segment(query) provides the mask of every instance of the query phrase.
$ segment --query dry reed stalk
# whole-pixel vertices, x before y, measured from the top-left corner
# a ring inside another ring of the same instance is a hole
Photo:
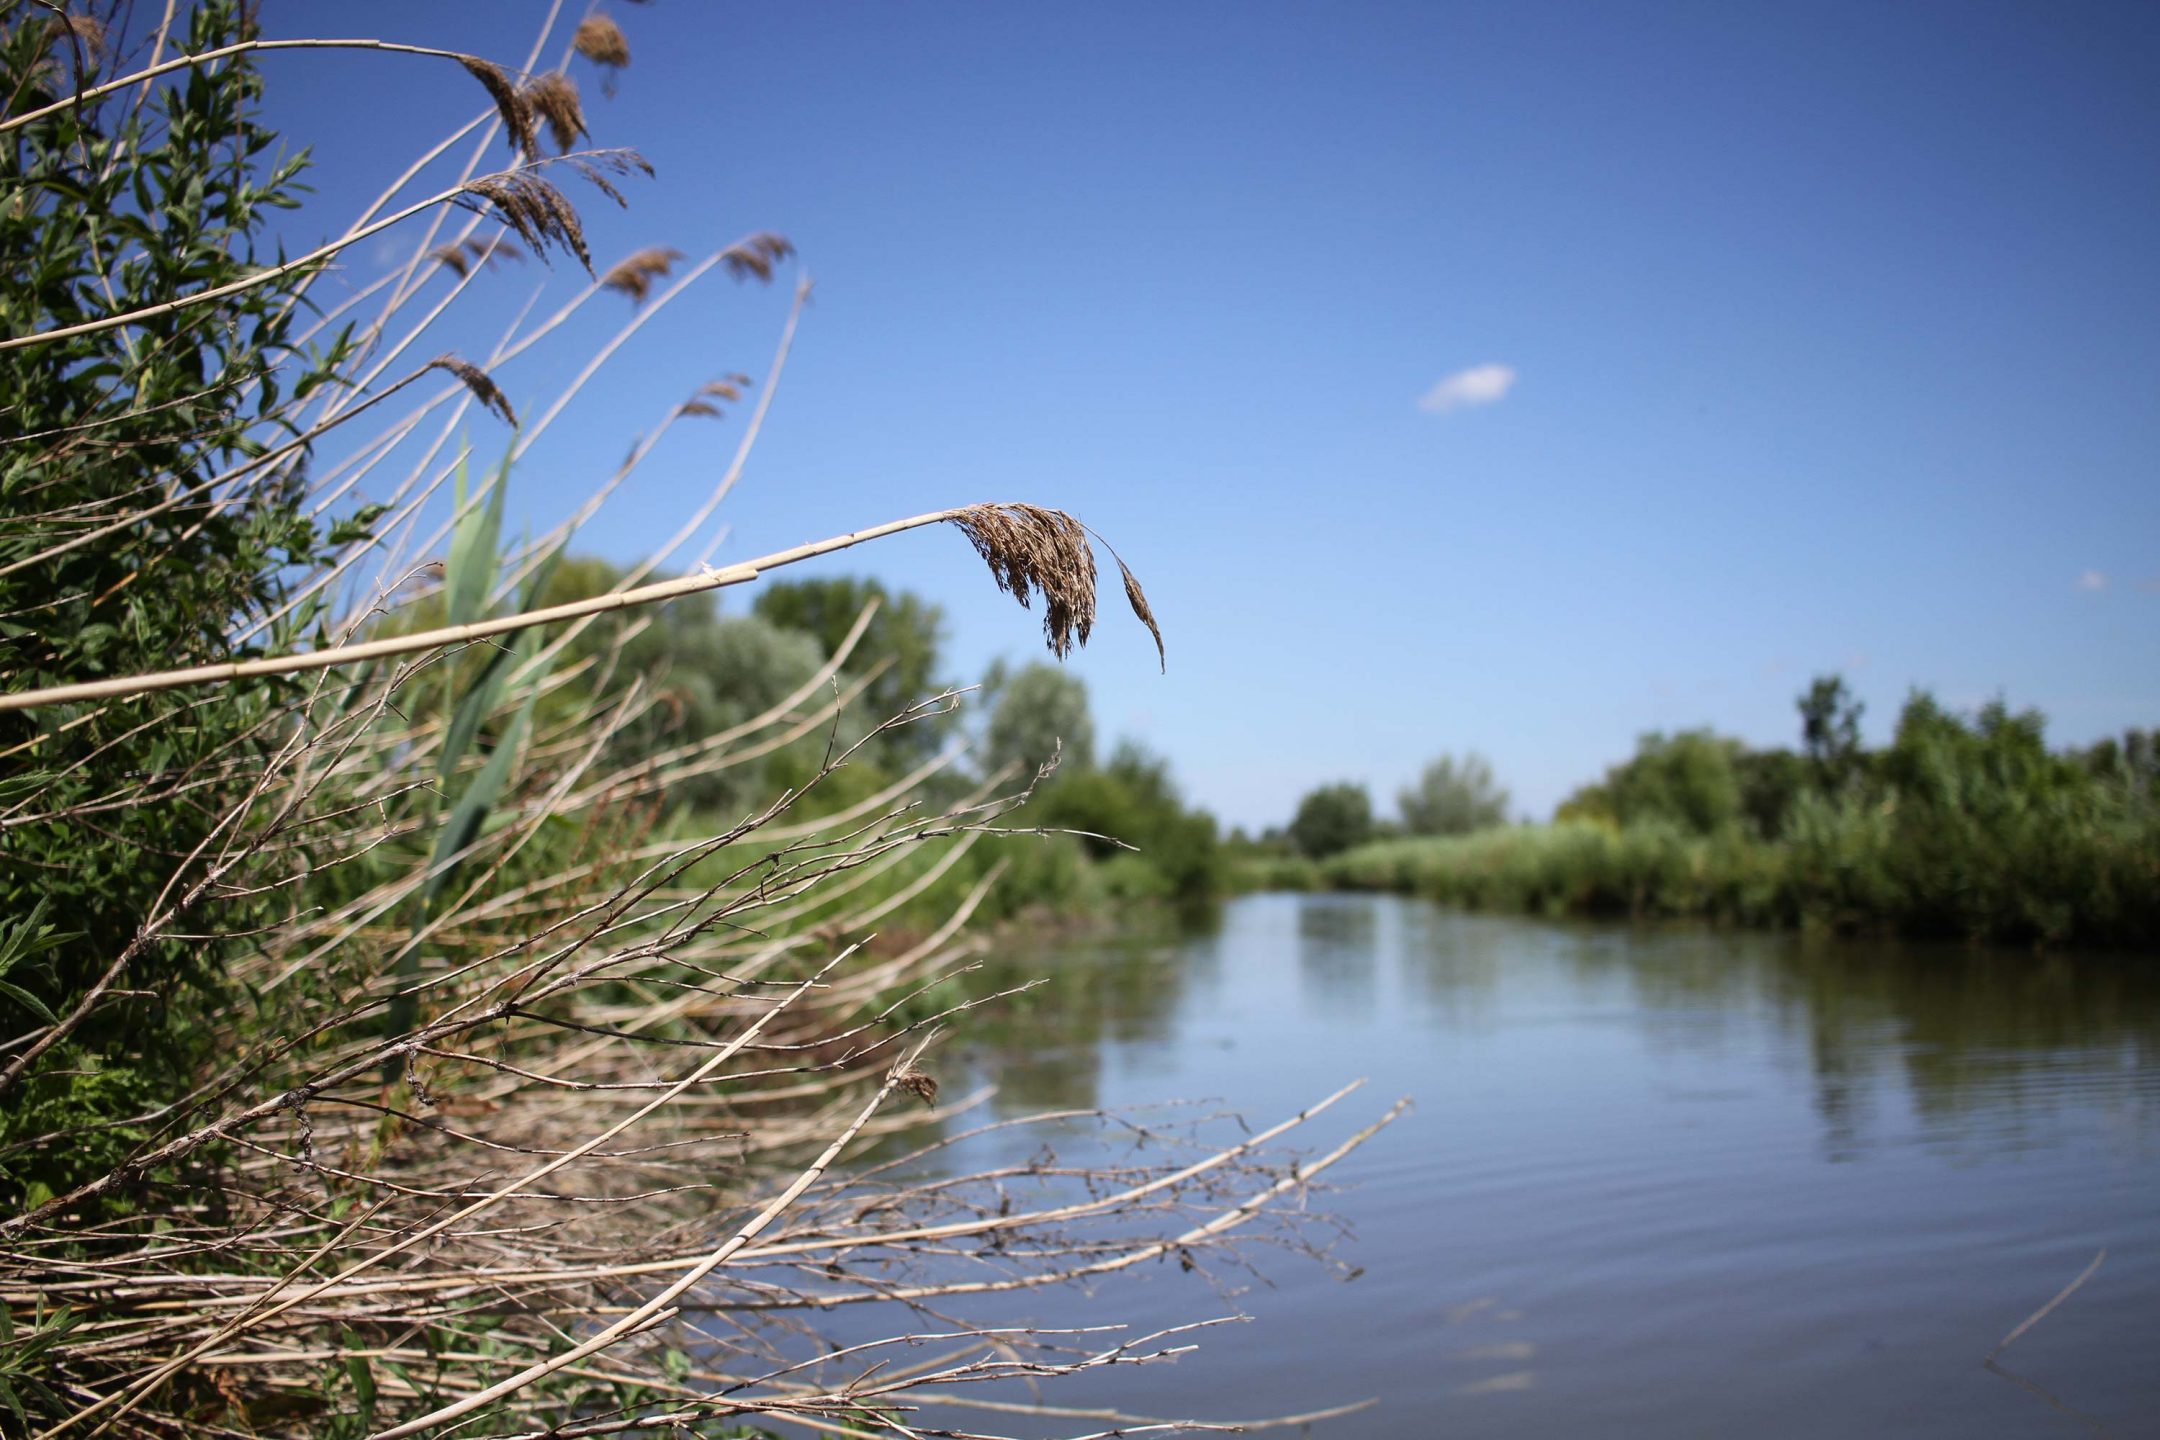
[[[269,751],[198,853],[178,859],[144,934],[211,927],[221,893],[287,896],[281,920],[237,960],[232,982],[297,1019],[266,1035],[241,1013],[215,1015],[217,1058],[190,1096],[141,1120],[148,1137],[121,1168],[0,1222],[0,1298],[20,1320],[53,1301],[91,1313],[55,1350],[71,1411],[43,1433],[312,1429],[351,1365],[372,1366],[380,1434],[404,1434],[493,1405],[489,1423],[535,1435],[652,1433],[713,1417],[857,1434],[865,1404],[905,1417],[932,1403],[1057,1423],[1076,1412],[967,1396],[980,1384],[1049,1378],[1177,1354],[1190,1327],[1104,1341],[1094,1329],[903,1325],[891,1340],[806,1355],[821,1311],[888,1303],[924,1307],[1099,1277],[1158,1258],[1205,1269],[1251,1228],[1321,1253],[1301,1213],[1317,1178],[1398,1111],[1310,1159],[1280,1150],[1340,1094],[1254,1137],[1215,1136],[1196,1120],[1148,1122],[1127,1149],[951,1174],[952,1123],[984,1096],[944,1099],[931,1037],[998,993],[954,999],[947,987],[984,952],[967,928],[998,876],[964,871],[1028,796],[992,778],[930,803],[950,751],[891,781],[835,799],[836,777],[897,724],[927,723],[952,708],[950,695],[837,736],[877,669],[848,662],[869,614],[809,681],[728,731],[624,755],[623,739],[657,702],[634,677],[602,701],[563,636],[520,653],[494,723],[543,700],[489,824],[450,857],[430,852],[443,821],[436,787],[468,781],[488,757],[443,765],[450,716],[434,698],[489,640],[559,621],[567,630],[919,525],[953,522],[1023,607],[1041,597],[1046,639],[1061,656],[1090,634],[1097,579],[1087,530],[1061,511],[1019,504],[937,511],[677,581],[641,583],[732,491],[765,416],[808,292],[801,285],[734,459],[671,541],[608,595],[385,640],[369,613],[404,596],[455,521],[428,528],[471,404],[515,421],[493,377],[608,288],[632,294],[640,308],[516,442],[521,454],[641,325],[710,269],[766,280],[794,247],[761,232],[684,272],[652,266],[639,289],[602,282],[488,345],[429,343],[452,383],[313,472],[319,513],[388,473],[380,531],[294,594],[343,600],[332,631],[352,641],[222,676],[316,670],[261,726]],[[529,170],[478,175],[479,149],[453,190],[389,213],[417,164],[317,259],[410,217],[428,224],[402,275],[348,301],[384,297],[354,367],[312,397],[296,433],[327,437],[386,397],[374,382],[435,327],[494,248],[467,229],[439,241],[446,203],[521,215],[532,236],[583,255],[565,199]],[[715,829],[666,812],[672,789],[780,753],[805,755],[810,777]],[[498,71],[497,120],[529,154],[552,87]],[[577,516],[589,515],[676,418],[740,400],[750,381],[730,374],[675,405]],[[192,778],[123,779],[90,819],[123,825],[131,807],[180,803]],[[459,282],[411,319],[412,276],[432,258]],[[212,480],[213,503],[303,458],[299,453]],[[69,1219],[83,1207],[125,1192],[131,1218],[99,1229]],[[933,1135],[879,1165],[850,1163],[871,1137]],[[498,594],[513,593],[560,535],[510,556]],[[565,1409],[563,1381],[623,1387],[622,1398]],[[1120,558],[1128,603],[1162,645],[1146,595]],[[130,983],[123,954],[84,1012]],[[82,700],[137,703],[141,677]],[[876,933],[936,905],[915,933]],[[393,1000],[411,1003],[410,1025],[383,1024]],[[16,805],[0,824],[53,822]],[[145,707],[144,726],[187,712]],[[899,1344],[928,1358],[889,1364]]]
[[[326,649],[0,695],[0,711],[127,697],[192,685],[289,674],[442,649],[549,624],[618,611],[754,581],[764,573],[932,524],[953,523],[963,531],[989,566],[996,584],[1029,609],[1036,593],[1043,599],[1046,643],[1060,659],[1091,635],[1095,614],[1095,568],[1084,525],[1062,512],[1024,504],[980,504],[919,515],[793,547],[719,570],[487,620]]]

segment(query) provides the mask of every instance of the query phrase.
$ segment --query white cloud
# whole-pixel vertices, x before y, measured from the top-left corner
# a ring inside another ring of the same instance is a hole
[[[2099,570],[2087,569],[2078,577],[2077,588],[2082,591],[2097,592],[2106,589],[2109,584],[2109,575]]]
[[[1494,404],[1507,395],[1518,379],[1517,370],[1505,364],[1489,363],[1465,369],[1446,376],[1431,387],[1418,401],[1419,407],[1429,412],[1444,414],[1460,409]]]

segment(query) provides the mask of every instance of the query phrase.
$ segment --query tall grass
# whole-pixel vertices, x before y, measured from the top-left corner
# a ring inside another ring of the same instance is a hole
[[[907,1434],[924,1405],[964,1413],[982,1382],[1055,1377],[1176,1354],[1187,1340],[1048,1327],[992,1330],[949,1317],[975,1297],[1104,1276],[1169,1256],[1197,1266],[1254,1225],[1293,1241],[1311,1183],[1396,1113],[1300,1159],[1280,1144],[1345,1091],[1251,1137],[1168,1126],[1127,1151],[999,1172],[954,1168],[970,1098],[940,1092],[934,1040],[988,997],[934,999],[983,949],[968,929],[998,878],[977,852],[1009,839],[1035,776],[940,787],[951,750],[864,794],[842,778],[864,746],[900,727],[937,726],[959,697],[923,695],[904,714],[850,717],[867,680],[840,674],[847,644],[800,687],[731,727],[654,749],[665,680],[606,675],[623,651],[585,643],[602,620],[634,629],[652,606],[919,525],[953,523],[1063,655],[1094,623],[1095,563],[1086,530],[1062,512],[1018,503],[938,509],[716,569],[690,547],[740,477],[792,345],[805,285],[760,382],[694,378],[564,526],[526,542],[502,537],[518,467],[601,365],[707,274],[769,281],[791,247],[760,232],[690,262],[653,245],[596,274],[580,215],[551,174],[581,175],[613,199],[629,152],[586,150],[572,55],[621,72],[630,38],[595,12],[546,66],[557,8],[521,67],[416,47],[336,42],[479,82],[475,113],[332,240],[292,260],[255,261],[250,247],[298,171],[258,174],[255,55],[319,64],[327,42],[257,42],[232,4],[204,0],[180,31],[131,34],[21,3],[9,10],[7,364],[19,364],[0,547],[14,641],[0,689],[0,862],[13,908],[0,929],[1,1422],[35,1435],[731,1434],[753,1421],[832,1435]],[[668,540],[601,594],[541,603],[571,535],[672,433],[757,388],[733,461]],[[589,280],[500,339],[429,361],[508,243],[573,257]],[[517,416],[495,378],[603,294],[642,304],[545,407]],[[813,754],[802,778],[703,825],[669,804],[676,791],[784,750]],[[392,230],[412,240],[403,262],[332,294],[325,262]],[[893,1306],[886,1334],[844,1349],[817,1342],[822,1314]],[[194,233],[204,173],[244,179],[221,234]],[[105,231],[82,223],[84,186],[113,196]],[[1120,560],[1128,600],[1152,631],[1155,617]],[[858,1159],[881,1136],[899,1155],[865,1169]],[[27,903],[65,880],[69,908]]]
[[[1493,829],[1464,836],[1381,840],[1321,861],[1266,862],[1242,876],[1247,887],[1335,888],[1406,892],[1471,908],[1553,915],[1703,918],[1731,924],[1990,940],[2146,948],[2160,941],[2160,826],[2143,806],[2095,806],[2068,800],[2018,810],[2014,820],[1964,810],[1901,824],[1896,803],[1854,796],[1802,798],[1781,838],[1766,841],[1734,826],[1705,835],[1668,822],[1611,823],[1579,820]]]

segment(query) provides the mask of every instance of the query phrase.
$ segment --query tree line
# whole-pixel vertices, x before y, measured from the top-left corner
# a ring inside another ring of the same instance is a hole
[[[1632,756],[1567,796],[1550,825],[1508,825],[1505,794],[1478,757],[1437,760],[1398,800],[1398,822],[1376,822],[1367,789],[1345,781],[1309,791],[1286,826],[1238,848],[1243,883],[1324,884],[1417,891],[1460,903],[1549,912],[1703,916],[1740,922],[2044,943],[2150,946],[2160,934],[2160,731],[2135,729],[2086,747],[2050,748],[2043,715],[1998,701],[1961,715],[1922,691],[1907,699],[1888,744],[1869,749],[1861,739],[1862,707],[1840,676],[1819,676],[1797,700],[1797,746],[1755,747],[1707,728],[1641,735]]]

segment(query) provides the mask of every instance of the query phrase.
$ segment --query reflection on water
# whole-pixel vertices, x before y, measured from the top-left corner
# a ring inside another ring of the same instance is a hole
[[[1983,1127],[1994,1145],[2041,1133],[2063,1104],[2151,1104],[2160,1060],[2160,972],[2148,956],[2044,956],[1946,946],[1659,927],[1611,927],[1461,914],[1385,896],[1253,897],[1204,933],[1121,935],[999,955],[972,985],[979,993],[1034,982],[1029,992],[984,1011],[968,1026],[968,1042],[982,1069],[1000,1080],[1007,1109],[1096,1105],[1105,1057],[1178,1044],[1195,990],[1203,1000],[1240,983],[1238,949],[1281,920],[1293,940],[1298,1011],[1306,1023],[1369,1022],[1387,1005],[1429,1029],[1479,1031],[1497,1024],[1503,984],[1605,1009],[1657,1047],[1716,1056],[1726,1045],[1750,1045],[1766,1024],[1802,1046],[1825,1144],[1837,1151],[1863,1140],[1872,1092],[1888,1084],[1909,1095],[1931,1133],[1953,1140],[1962,1121]],[[1256,906],[1281,911],[1253,924]],[[2151,1135],[2153,1125],[2131,1122],[2128,1131]]]
[[[1301,999],[1317,1010],[1353,1016],[1368,1015],[1376,1002],[1378,969],[1382,947],[1378,939],[1380,908],[1358,902],[1358,897],[1317,896],[1297,911],[1298,955]]]
[[[982,988],[1042,979],[1026,997],[978,1014],[947,1061],[1000,1088],[997,1110],[1134,1105],[1175,1097],[1221,1097],[1259,1120],[1279,1118],[1354,1076],[1371,1075],[1380,1098],[1414,1093],[1421,1111],[1346,1166],[1362,1184],[1330,1201],[1358,1235],[1348,1259],[1368,1273],[1351,1287],[1290,1264],[1232,1302],[1260,1322],[1175,1368],[1107,1378],[1093,1398],[1147,1410],[1245,1415],[1379,1394],[1381,1409],[1330,1426],[1333,1435],[1607,1433],[2028,1435],[2071,1423],[1978,1364],[1993,1342],[2108,1245],[2106,1267],[2015,1351],[2027,1373],[2117,1434],[2160,1433],[2160,984],[2151,961],[2108,955],[2070,958],[1701,930],[1566,924],[1466,915],[1388,896],[1258,896],[1235,902],[1208,932],[1014,950],[987,967]],[[1159,1280],[1093,1302],[1147,1324],[1223,1311],[1219,1298]]]

